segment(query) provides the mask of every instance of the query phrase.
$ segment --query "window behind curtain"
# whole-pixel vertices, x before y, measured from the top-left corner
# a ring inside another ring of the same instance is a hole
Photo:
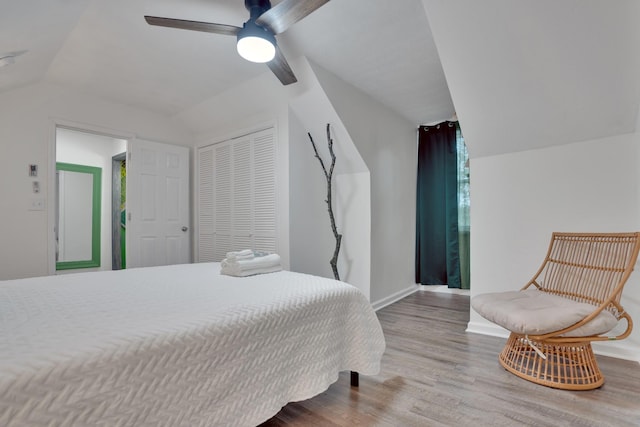
[[[459,253],[460,263],[461,285],[461,289],[470,289],[470,185],[469,162],[467,150],[462,133],[458,125],[456,133],[457,163],[458,187],[458,220],[459,242]]]
[[[458,227],[461,232],[464,231],[469,232],[470,228],[470,186],[469,163],[468,154],[462,133],[458,126],[456,134],[457,158],[458,165],[457,169],[458,175],[458,214],[459,220]]]

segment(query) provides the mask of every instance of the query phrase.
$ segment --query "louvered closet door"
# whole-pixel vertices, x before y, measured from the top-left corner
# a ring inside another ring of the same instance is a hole
[[[249,248],[277,252],[276,207],[276,146],[274,136],[274,128],[203,148],[198,150],[198,250],[197,261],[221,261],[228,251]]]
[[[276,161],[276,154],[273,128],[268,132],[263,132],[255,134],[253,143],[254,151],[254,159],[253,163],[254,175],[253,179],[254,197],[254,248],[271,252],[277,252],[276,229],[276,171],[275,167]]]
[[[233,191],[233,165],[231,161],[232,157],[232,143],[226,142],[214,146],[214,191],[213,195],[214,201],[214,251],[214,261],[219,261],[223,259],[227,252],[231,250],[232,228],[232,214],[231,207]]]
[[[253,226],[254,214],[253,210],[252,165],[252,141],[249,136],[233,141],[232,148],[233,182],[232,186],[234,190],[231,202],[231,216],[232,238],[230,244],[230,250],[240,250],[248,248],[253,248]]]

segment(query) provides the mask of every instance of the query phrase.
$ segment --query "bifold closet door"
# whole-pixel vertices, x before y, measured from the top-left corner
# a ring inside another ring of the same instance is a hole
[[[197,234],[198,238],[196,259],[200,262],[222,260],[228,251],[250,248],[273,252],[277,252],[276,207],[276,146],[273,127],[265,130],[198,149]]]

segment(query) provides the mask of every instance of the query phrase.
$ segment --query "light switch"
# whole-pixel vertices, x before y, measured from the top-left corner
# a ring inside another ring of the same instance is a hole
[[[29,176],[32,177],[37,177],[38,173],[38,167],[36,164],[33,164],[29,165]]]

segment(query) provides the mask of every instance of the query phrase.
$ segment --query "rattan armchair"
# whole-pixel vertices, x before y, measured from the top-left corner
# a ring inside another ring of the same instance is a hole
[[[591,346],[592,341],[618,340],[626,338],[631,332],[633,325],[631,317],[622,307],[620,302],[623,288],[634,268],[640,248],[640,233],[553,233],[547,254],[540,268],[530,281],[519,291],[477,295],[472,300],[472,307],[484,317],[505,328],[511,332],[507,342],[499,357],[500,364],[515,375],[541,385],[568,390],[586,390],[600,387],[604,382],[604,377],[599,368]],[[614,336],[607,335],[622,319],[626,319],[626,330]]]

